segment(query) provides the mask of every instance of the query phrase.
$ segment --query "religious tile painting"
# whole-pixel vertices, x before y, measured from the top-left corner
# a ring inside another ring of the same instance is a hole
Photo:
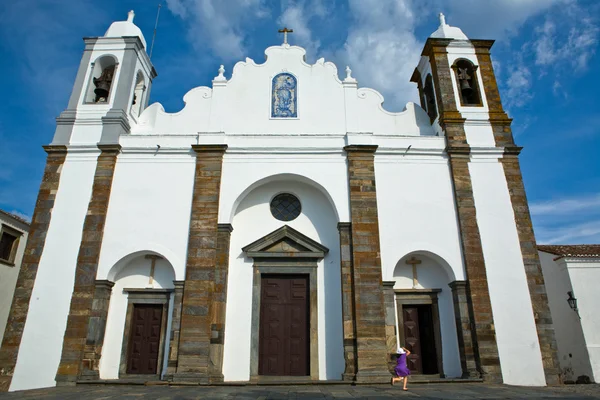
[[[274,76],[272,83],[272,96],[271,117],[276,118],[293,118],[297,117],[297,81],[295,77],[288,73],[282,73]]]

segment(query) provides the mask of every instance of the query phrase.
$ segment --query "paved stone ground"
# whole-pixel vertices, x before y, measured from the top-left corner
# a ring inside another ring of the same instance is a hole
[[[421,384],[409,386],[409,391],[403,392],[399,386],[351,386],[347,385],[295,386],[241,386],[189,387],[114,385],[82,385],[74,387],[64,387],[8,393],[0,393],[0,400],[19,399],[66,400],[150,399],[155,400],[228,399],[352,399],[356,398],[367,399],[384,399],[401,397],[419,399],[596,399],[600,399],[600,385],[568,385],[557,387],[534,388],[472,383],[470,384]]]

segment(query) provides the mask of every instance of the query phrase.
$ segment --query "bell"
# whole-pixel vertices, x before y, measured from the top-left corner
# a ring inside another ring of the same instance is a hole
[[[473,92],[473,90],[470,85],[468,81],[469,80],[463,79],[460,82],[461,90],[462,94],[466,97],[470,96]]]
[[[94,90],[96,97],[95,102],[106,102],[108,98],[110,88],[113,76],[114,67],[108,67],[103,70],[101,76],[98,78],[93,78],[93,82],[96,87]]]

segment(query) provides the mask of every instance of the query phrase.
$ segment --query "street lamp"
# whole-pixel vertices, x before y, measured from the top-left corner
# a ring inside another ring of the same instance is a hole
[[[568,297],[567,301],[571,309],[578,313],[577,303],[577,299],[573,296],[573,292],[572,291],[568,291]]]

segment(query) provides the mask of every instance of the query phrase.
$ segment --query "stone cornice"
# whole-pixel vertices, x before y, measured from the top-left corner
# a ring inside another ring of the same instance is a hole
[[[374,154],[379,146],[377,145],[349,145],[342,148],[348,153],[353,152],[372,153]]]
[[[423,50],[421,56],[429,57],[433,53],[446,52],[446,48],[452,41],[452,39],[432,38],[428,38],[426,42]]]
[[[478,53],[489,52],[489,51],[495,42],[495,40],[474,39],[470,39],[471,44],[472,44],[475,49],[476,53]]]
[[[232,224],[228,223],[219,223],[218,226],[218,231],[221,232],[226,232],[230,233],[232,232],[234,228],[233,228]]]
[[[471,152],[471,147],[467,144],[462,145],[458,144],[454,144],[456,145],[448,145],[445,150],[449,156],[469,156]]]
[[[120,144],[104,144],[98,143],[97,146],[101,151],[103,153],[111,153],[118,154],[121,152],[121,148],[122,148]]]
[[[227,150],[228,146],[229,145],[223,144],[197,144],[191,146],[194,152],[199,153],[216,152],[223,153]]]
[[[518,156],[521,152],[523,148],[524,147],[516,146],[505,146],[504,149],[504,155],[511,156]]]
[[[44,145],[43,148],[48,154],[58,154],[62,153],[66,154],[68,150],[66,145]]]

